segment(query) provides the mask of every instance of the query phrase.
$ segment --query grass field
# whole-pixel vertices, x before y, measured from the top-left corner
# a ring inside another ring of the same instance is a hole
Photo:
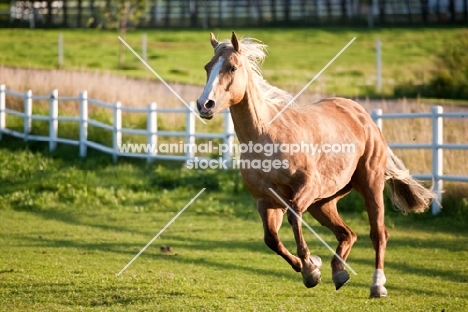
[[[324,262],[322,283],[314,289],[306,289],[302,284],[300,275],[265,246],[262,239],[263,231],[252,200],[243,187],[238,172],[181,170],[178,164],[145,165],[141,162],[121,162],[116,166],[105,158],[95,156],[85,160],[74,159],[67,150],[51,155],[41,153],[45,146],[32,144],[30,151],[22,142],[12,141],[0,148],[0,245],[0,310],[5,311],[300,311],[304,310],[339,311],[465,311],[468,307],[466,259],[468,255],[467,227],[444,215],[434,218],[427,214],[404,217],[388,208],[386,222],[391,236],[386,256],[388,298],[377,300],[368,299],[374,260],[366,218],[361,207],[348,207],[343,216],[359,237],[348,262],[357,273],[348,285],[336,292],[331,281],[329,263],[332,255],[309,231],[305,234],[311,250],[322,257]],[[161,228],[205,186],[206,190],[120,277],[115,276]],[[336,246],[333,234],[306,215],[305,220],[332,246]],[[280,233],[287,247],[294,251],[294,238],[286,222]],[[162,245],[172,246],[173,252],[165,254],[159,251]]]
[[[416,84],[426,82],[433,68],[434,55],[448,42],[455,42],[464,30],[461,28],[443,29],[311,29],[238,29],[239,36],[258,38],[269,46],[269,55],[264,66],[265,77],[273,84],[278,85],[291,91],[297,91],[311,79],[355,36],[356,41],[329,67],[311,87],[311,91],[323,94],[338,94],[344,96],[366,96],[375,93],[375,44],[377,37],[382,41],[383,83],[383,94],[391,95],[395,84],[406,84],[410,81]],[[65,50],[63,69],[78,69],[112,71],[132,77],[157,79],[127,50],[124,69],[118,69],[118,49],[119,41],[117,32],[102,30],[46,30],[1,29],[0,64],[15,67],[52,69],[57,67],[57,38],[59,33],[63,33]],[[148,63],[167,81],[200,85],[206,80],[203,66],[212,54],[208,30],[158,30],[146,30],[148,38]],[[142,31],[128,32],[126,39],[137,52],[141,53],[141,41]],[[221,40],[230,37],[230,30],[211,29]]]

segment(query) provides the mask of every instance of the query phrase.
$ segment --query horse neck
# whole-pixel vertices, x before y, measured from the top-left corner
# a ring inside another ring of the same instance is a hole
[[[268,123],[272,117],[271,108],[265,102],[261,95],[257,86],[253,83],[249,83],[246,92],[242,101],[237,104],[230,107],[231,114],[237,136],[240,142],[258,141],[259,137],[267,133]]]

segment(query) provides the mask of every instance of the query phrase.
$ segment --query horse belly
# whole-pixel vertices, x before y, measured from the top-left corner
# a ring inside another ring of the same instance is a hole
[[[319,190],[318,198],[327,198],[333,195],[337,192],[342,189],[350,182],[353,175],[356,169],[358,158],[354,159],[349,159],[348,158],[349,162],[335,163],[331,163],[330,167],[326,168],[322,168],[314,173],[311,173],[317,182],[312,183],[317,186]]]

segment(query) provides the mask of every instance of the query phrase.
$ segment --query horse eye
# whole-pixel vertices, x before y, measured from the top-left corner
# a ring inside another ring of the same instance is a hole
[[[230,72],[233,73],[237,70],[237,67],[236,66],[232,66],[230,69]]]

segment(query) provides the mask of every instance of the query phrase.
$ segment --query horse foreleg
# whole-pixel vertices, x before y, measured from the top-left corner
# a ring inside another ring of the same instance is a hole
[[[330,229],[335,235],[339,243],[331,263],[332,271],[332,277],[337,291],[338,290],[349,281],[350,277],[344,267],[344,264],[337,256],[346,261],[351,251],[351,249],[357,238],[356,234],[347,226],[339,215],[337,209],[336,204],[339,198],[338,197],[331,200],[318,202],[309,207],[308,211],[321,225]]]
[[[278,234],[279,229],[282,223],[283,218],[284,210],[280,208],[271,208],[274,206],[269,202],[260,198],[257,202],[257,208],[262,220],[264,229],[264,240],[266,245],[275,252],[286,260],[292,267],[296,272],[301,272],[302,268],[302,264],[300,259],[290,253],[283,244],[280,240]]]
[[[302,229],[302,212],[298,211],[292,212],[289,208],[287,213],[288,217],[288,220],[292,227],[297,247],[297,254],[302,264],[302,269],[301,271],[303,278],[304,285],[309,288],[316,286],[321,280],[321,275],[320,270],[322,263],[320,258],[316,255],[311,256],[308,248],[303,236]]]

